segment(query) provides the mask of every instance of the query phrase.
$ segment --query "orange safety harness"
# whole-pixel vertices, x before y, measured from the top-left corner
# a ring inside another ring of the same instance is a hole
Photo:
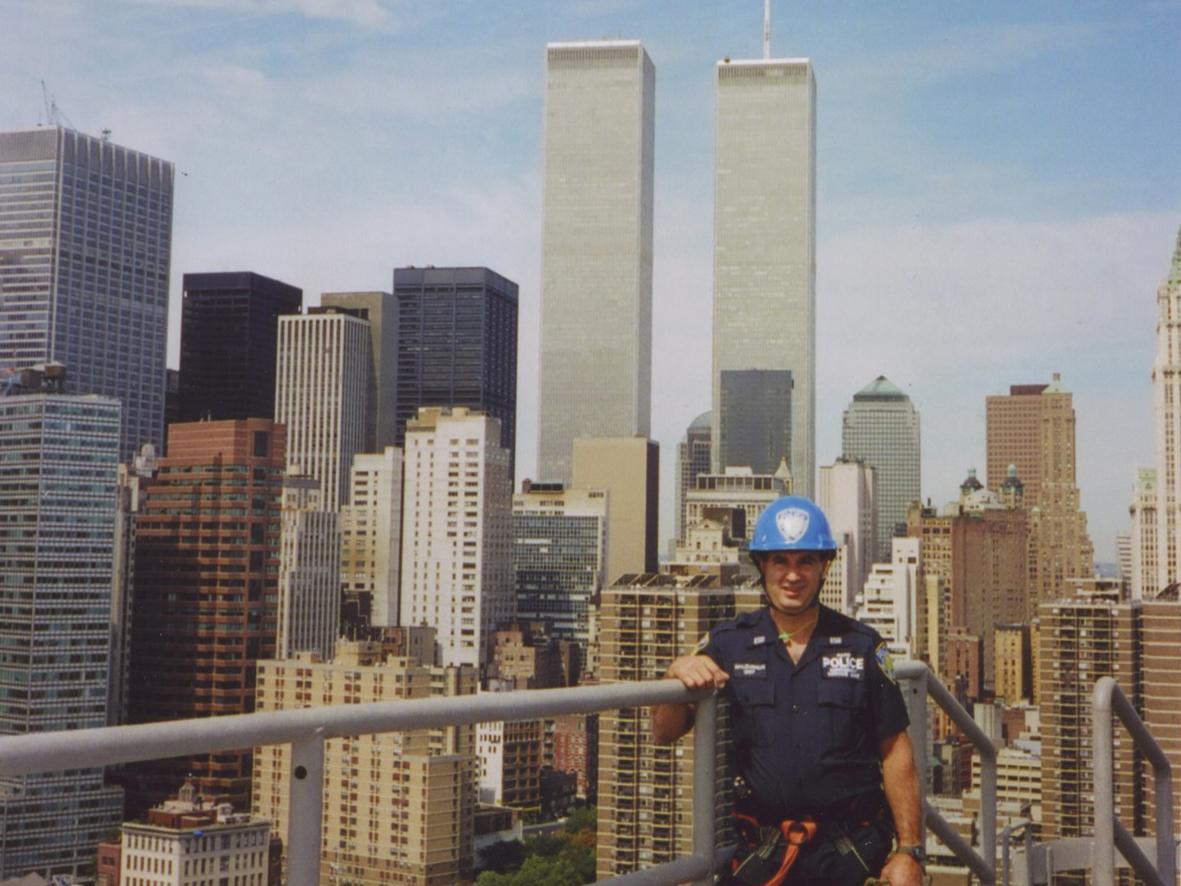
[[[785,842],[784,856],[779,868],[771,878],[761,886],[782,886],[791,868],[798,857],[801,847],[815,836],[818,826],[816,822],[808,818],[798,821],[789,819],[778,823],[779,830]],[[734,812],[734,817],[758,828],[760,824],[753,817]],[[732,873],[738,870],[740,863],[736,860],[731,860]]]

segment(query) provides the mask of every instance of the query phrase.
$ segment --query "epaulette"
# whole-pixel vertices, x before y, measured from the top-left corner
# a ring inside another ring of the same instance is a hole
[[[733,620],[736,626],[745,627],[753,627],[758,623],[762,616],[762,609],[745,612],[739,615]]]

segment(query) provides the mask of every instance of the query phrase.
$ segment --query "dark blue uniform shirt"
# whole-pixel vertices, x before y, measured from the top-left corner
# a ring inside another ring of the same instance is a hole
[[[752,791],[750,811],[780,819],[807,815],[820,816],[841,802],[881,787],[879,741],[905,730],[909,722],[902,694],[895,681],[883,641],[874,629],[821,605],[818,621],[799,663],[792,662],[766,607],[714,626],[700,652],[709,656],[731,677],[722,693],[729,699],[732,749],[735,766]]]

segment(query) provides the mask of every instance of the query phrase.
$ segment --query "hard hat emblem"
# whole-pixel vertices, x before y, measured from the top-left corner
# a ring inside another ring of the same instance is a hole
[[[776,516],[776,524],[783,541],[790,544],[798,541],[807,531],[810,521],[810,514],[803,509],[791,507],[780,511]]]

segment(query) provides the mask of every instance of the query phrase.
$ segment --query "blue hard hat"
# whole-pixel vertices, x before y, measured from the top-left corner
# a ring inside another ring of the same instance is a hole
[[[790,550],[823,551],[835,552],[837,548],[826,517],[821,509],[809,499],[799,496],[786,496],[778,499],[767,507],[759,516],[749,548],[751,553]]]

